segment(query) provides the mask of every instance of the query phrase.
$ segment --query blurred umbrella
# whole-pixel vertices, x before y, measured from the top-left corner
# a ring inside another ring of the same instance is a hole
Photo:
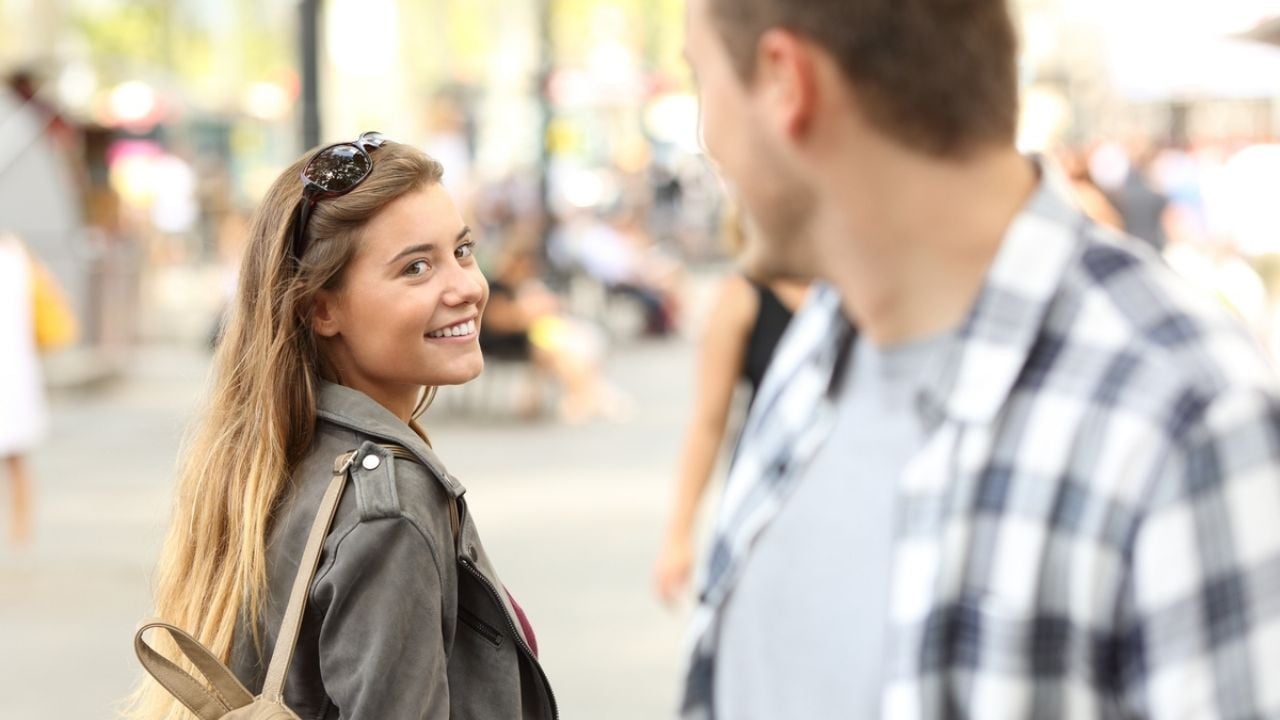
[[[1136,100],[1191,100],[1205,98],[1271,98],[1280,95],[1280,51],[1237,39],[1208,37],[1196,38],[1163,37],[1157,34],[1143,42],[1112,45],[1109,60],[1112,80],[1123,95]]]
[[[1280,16],[1276,16],[1262,21],[1252,29],[1238,35],[1241,38],[1274,45],[1280,45]]]
[[[1201,0],[1126,0],[1122,2],[1097,2],[1092,17],[1106,37],[1106,61],[1113,86],[1128,98],[1141,101],[1186,101],[1202,99],[1269,99],[1280,95],[1280,51],[1241,39],[1241,32],[1271,18],[1275,7],[1273,0],[1232,0],[1228,2],[1205,2]]]

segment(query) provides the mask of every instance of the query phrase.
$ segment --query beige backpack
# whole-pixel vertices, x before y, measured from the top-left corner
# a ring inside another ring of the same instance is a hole
[[[350,451],[338,457],[334,465],[333,477],[317,512],[291,592],[278,639],[269,663],[262,694],[255,698],[210,651],[189,634],[174,626],[158,620],[146,621],[137,631],[134,641],[135,651],[145,670],[161,685],[201,720],[299,720],[298,716],[284,704],[283,693],[285,678],[295,648],[308,593],[316,571],[321,549],[333,521],[345,484],[347,472],[356,453]],[[180,650],[204,678],[204,683],[160,654],[144,640],[145,633],[152,628],[168,631]]]

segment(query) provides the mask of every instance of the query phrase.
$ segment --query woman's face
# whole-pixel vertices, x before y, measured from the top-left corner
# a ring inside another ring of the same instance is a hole
[[[462,384],[478,376],[484,365],[478,342],[479,323],[488,295],[488,286],[474,259],[472,238],[451,198],[438,183],[396,199],[372,219],[365,228],[356,253],[345,269],[340,290],[319,292],[312,325],[343,384],[365,393],[407,421],[422,387]]]

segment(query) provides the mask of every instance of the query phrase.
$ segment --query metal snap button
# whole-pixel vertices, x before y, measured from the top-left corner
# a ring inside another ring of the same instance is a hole
[[[369,454],[362,459],[361,464],[364,469],[369,470],[373,470],[380,466],[381,460],[377,455]]]

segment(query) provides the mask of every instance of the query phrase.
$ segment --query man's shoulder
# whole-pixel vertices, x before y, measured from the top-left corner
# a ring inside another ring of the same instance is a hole
[[[1153,392],[1172,397],[1195,395],[1208,399],[1226,391],[1253,388],[1274,394],[1276,388],[1274,371],[1259,342],[1221,301],[1199,290],[1176,274],[1153,248],[1135,239],[1096,227],[1085,232],[1079,257],[1069,268],[1048,313],[1040,340],[1070,350],[1084,365],[1104,363],[1128,380],[1109,389],[1116,395]]]

